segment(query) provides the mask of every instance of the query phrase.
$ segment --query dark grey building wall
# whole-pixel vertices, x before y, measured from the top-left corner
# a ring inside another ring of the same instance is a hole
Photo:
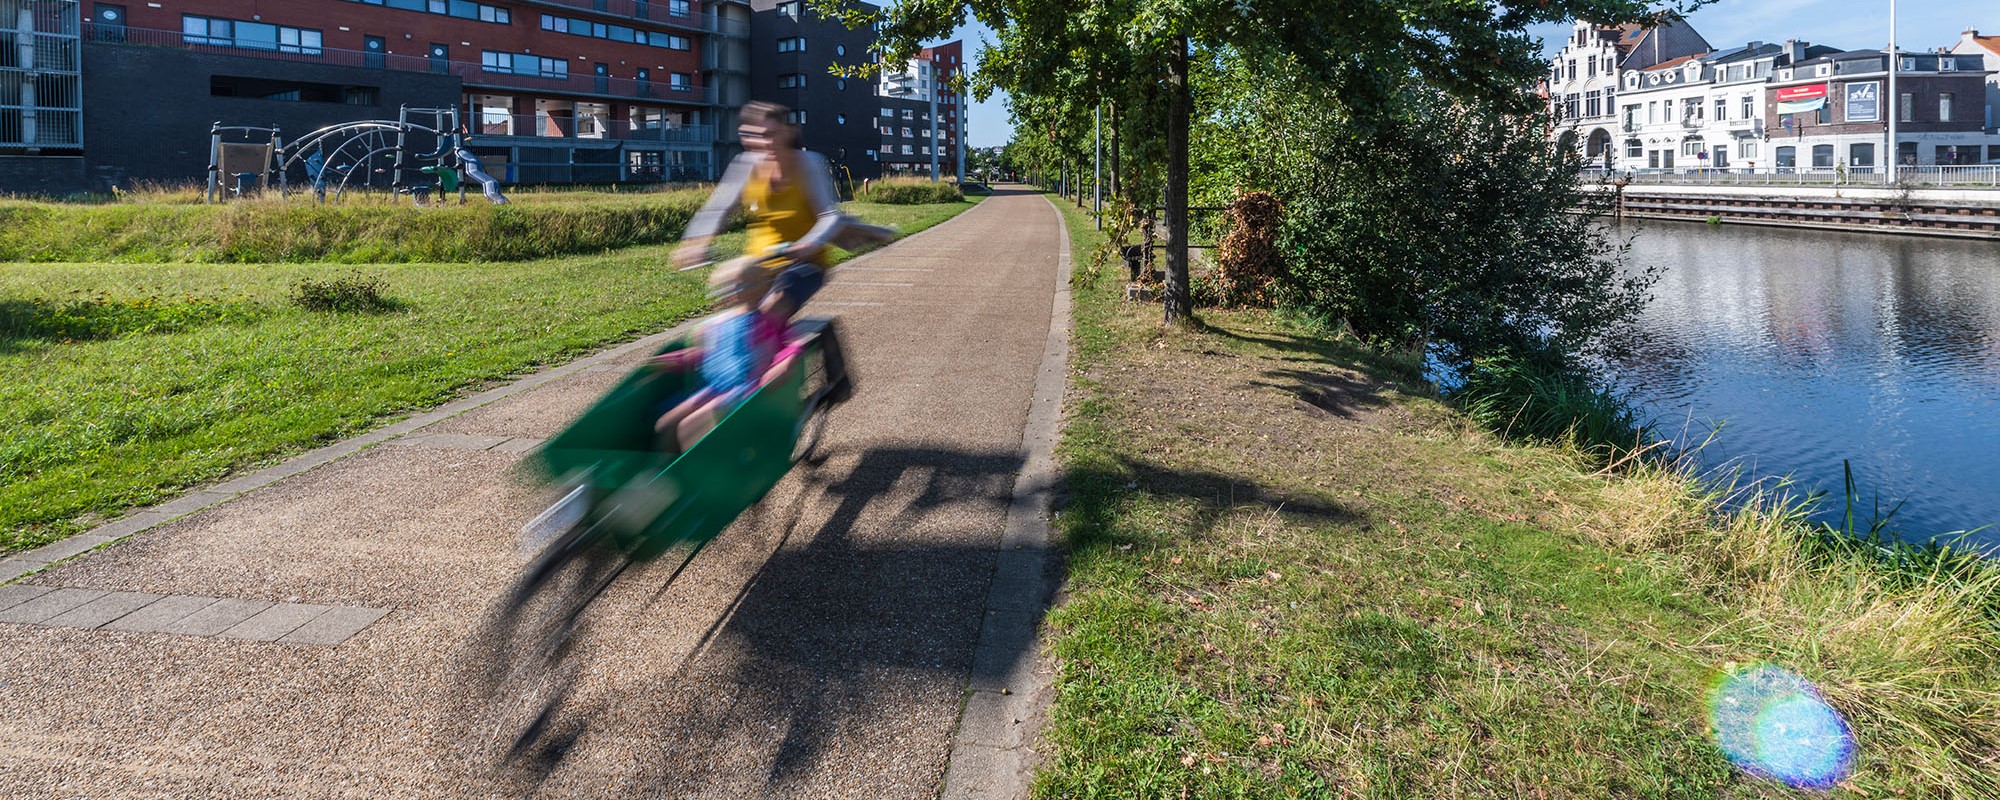
[[[6,155],[0,157],[0,193],[13,194],[55,196],[85,192],[91,189],[82,156],[28,156]]]
[[[85,161],[95,190],[137,181],[184,182],[206,180],[211,124],[216,123],[280,127],[287,142],[325,125],[369,119],[395,119],[400,106],[443,108],[457,107],[462,99],[461,80],[449,75],[333,66],[211,54],[176,49],[87,42],[83,52]],[[373,88],[376,102],[364,105],[330,102],[286,101],[212,95],[211,80],[216,75]]]
[[[799,18],[780,16],[776,10],[780,0],[751,0],[752,18],[750,45],[750,98],[778,103],[805,113],[801,144],[827,158],[840,178],[858,182],[879,177],[879,167],[870,154],[881,142],[874,120],[878,107],[873,78],[837,78],[829,72],[831,65],[864,63],[875,36],[871,29],[850,30],[837,21],[821,18],[802,2]],[[777,40],[790,37],[805,37],[808,46],[804,52],[777,53]],[[779,78],[788,74],[805,75],[805,87],[779,89]]]

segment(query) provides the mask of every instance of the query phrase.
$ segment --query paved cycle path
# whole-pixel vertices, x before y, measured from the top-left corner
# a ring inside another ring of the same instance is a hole
[[[1046,596],[1015,488],[1029,456],[1022,443],[1032,404],[1052,404],[1043,356],[1049,348],[1064,230],[1040,195],[1004,190],[950,222],[840,268],[808,312],[839,315],[860,391],[832,417],[821,466],[796,472],[667,587],[664,563],[631,572],[601,600],[582,648],[592,667],[574,700],[585,726],[535,796],[929,798],[940,796],[952,758],[952,795],[1011,790],[992,753],[1019,753],[1020,700],[1040,606],[993,599]],[[560,428],[644,354],[637,348],[406,435],[313,468],[0,587],[0,797],[493,797],[500,789],[464,746],[466,637],[520,565],[512,535],[550,499],[512,476],[521,453]]]

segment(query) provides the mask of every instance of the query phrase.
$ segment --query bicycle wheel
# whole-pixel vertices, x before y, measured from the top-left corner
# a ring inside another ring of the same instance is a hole
[[[503,597],[480,636],[482,703],[473,731],[475,745],[487,759],[533,776],[547,772],[562,757],[562,737],[556,735],[563,707],[580,669],[572,655],[588,607],[630,563],[625,553],[612,545],[602,522],[583,517],[547,544]]]
[[[800,356],[803,360],[805,378],[802,389],[803,404],[798,424],[798,436],[793,458],[794,462],[815,461],[819,444],[823,437],[832,408],[850,398],[854,391],[854,381],[847,364],[833,320],[826,318],[811,318],[800,322],[800,331],[811,337],[811,341]]]

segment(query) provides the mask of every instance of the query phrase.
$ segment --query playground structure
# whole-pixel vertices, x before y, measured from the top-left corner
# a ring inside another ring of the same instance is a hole
[[[273,187],[287,197],[294,186],[309,187],[320,203],[351,191],[410,195],[418,206],[428,205],[433,191],[441,203],[447,194],[457,191],[461,205],[466,201],[466,181],[477,183],[488,201],[496,205],[508,204],[498,181],[485,171],[481,159],[467,148],[457,109],[408,108],[402,106],[397,120],[361,120],[326,126],[286,143],[277,127],[227,126],[218,122],[212,128],[207,201],[242,197]]]

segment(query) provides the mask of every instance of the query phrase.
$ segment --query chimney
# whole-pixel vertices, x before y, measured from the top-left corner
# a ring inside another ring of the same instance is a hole
[[[1805,51],[1810,45],[1802,40],[1792,39],[1786,42],[1785,47],[1785,54],[1791,63],[1796,63],[1805,59]]]

